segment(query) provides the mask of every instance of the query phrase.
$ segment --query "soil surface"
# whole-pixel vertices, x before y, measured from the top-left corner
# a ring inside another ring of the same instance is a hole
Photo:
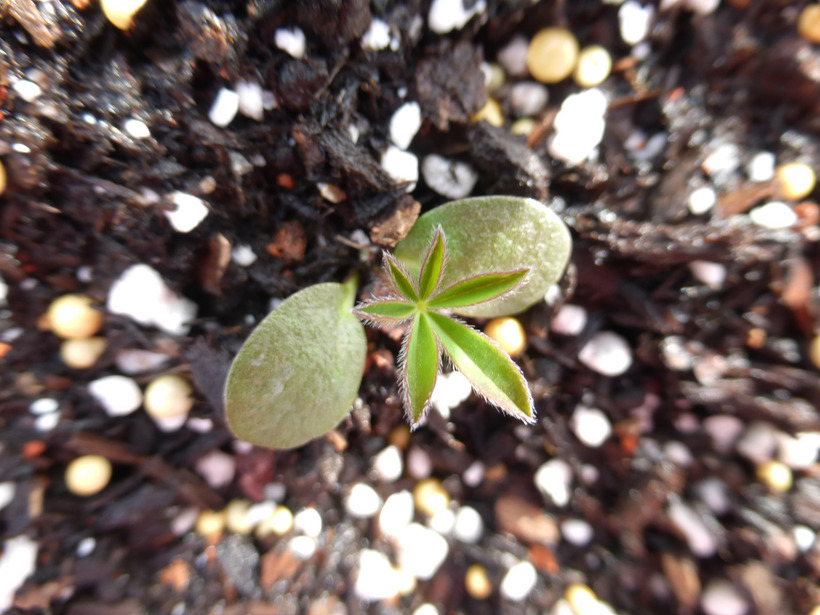
[[[818,205],[788,201],[799,218],[782,229],[753,224],[747,212],[770,200],[782,200],[775,180],[751,181],[747,166],[761,151],[774,153],[778,163],[819,161],[820,53],[796,33],[802,2],[726,0],[711,14],[694,13],[685,2],[655,12],[647,39],[634,48],[621,39],[617,2],[490,0],[464,27],[442,35],[428,29],[429,0],[147,1],[127,32],[113,27],[97,2],[9,0],[0,7],[0,155],[8,180],[0,201],[0,275],[8,288],[0,313],[0,535],[6,567],[21,535],[36,543],[35,572],[14,586],[12,613],[139,614],[409,613],[429,602],[441,613],[566,613],[560,600],[571,583],[585,584],[616,613],[806,614],[819,603],[820,468],[817,464],[820,382],[808,349],[818,330]],[[221,388],[231,358],[272,304],[313,283],[341,280],[357,270],[370,285],[382,250],[405,235],[416,216],[448,200],[420,178],[412,192],[382,169],[393,113],[407,101],[419,102],[423,124],[407,150],[420,159],[434,153],[469,164],[479,175],[472,193],[532,196],[558,211],[573,232],[574,252],[560,294],[520,315],[529,343],[520,360],[534,395],[539,421],[524,427],[473,396],[410,435],[403,424],[394,377],[399,340],[370,329],[368,366],[354,410],[332,434],[293,451],[272,451],[237,443],[225,426]],[[549,88],[549,100],[528,136],[513,135],[513,86],[529,77],[510,75],[492,94],[504,111],[504,126],[470,120],[488,101],[483,65],[511,43],[553,24],[571,29],[582,45],[603,44],[616,61],[612,75],[600,86],[609,101],[604,138],[591,159],[570,167],[547,153],[557,110],[579,88],[569,79]],[[354,518],[348,502],[354,484],[370,484],[383,501],[429,476],[441,481],[453,512],[468,506],[480,514],[484,530],[472,543],[417,509],[415,520],[444,534],[448,554],[434,574],[381,601],[365,602],[357,588],[362,549],[379,551],[398,564],[399,546],[379,529],[378,517]],[[142,263],[155,269],[172,291],[196,303],[197,314],[187,333],[177,335],[107,312],[101,332],[107,348],[88,370],[67,368],[43,315],[55,297],[77,291],[104,307],[113,283],[129,266]],[[143,389],[157,374],[178,373],[193,383],[196,402],[185,427],[165,432],[142,410],[110,417],[89,391],[91,381],[121,372],[116,359],[126,349],[145,349],[167,356],[165,364],[132,376]],[[303,526],[260,537],[236,527],[204,536],[192,527],[198,513],[246,501],[319,511],[322,530],[298,542]],[[258,120],[239,114],[224,128],[207,116],[220,90],[244,81],[260,84],[279,103]],[[579,350],[600,331],[614,331],[629,343],[632,366],[617,378],[602,375],[578,361]],[[81,498],[68,490],[64,477],[68,462],[83,454],[103,455],[114,465],[110,484],[97,494]],[[177,191],[203,199],[209,215],[188,234],[176,231],[165,216]],[[578,405],[602,410],[613,432],[599,447],[586,444],[577,436]],[[539,488],[535,472],[557,458],[571,477],[566,503]],[[550,332],[550,320],[565,303],[583,307],[588,317],[574,335]],[[536,584],[515,601],[504,575],[521,560],[535,566]],[[278,29],[297,26],[306,34],[306,56],[296,59],[275,44]],[[371,471],[374,455],[397,445],[404,470],[389,480]],[[365,50],[361,37],[377,17],[389,25],[394,48]],[[465,573],[482,564],[492,587],[487,598],[464,586]],[[705,187],[716,192],[714,209],[695,215],[687,205],[694,190]],[[784,462],[790,485],[767,478],[768,460]],[[230,255],[237,246],[248,246],[258,258],[250,264]],[[41,86],[35,97],[13,87],[21,78]],[[124,127],[128,119],[140,120],[151,135]],[[576,605],[579,615],[603,607]]]

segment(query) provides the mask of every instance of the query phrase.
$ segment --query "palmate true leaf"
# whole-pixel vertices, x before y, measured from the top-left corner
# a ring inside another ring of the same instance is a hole
[[[508,413],[525,422],[532,423],[535,417],[533,400],[526,381],[519,367],[491,340],[481,333],[463,324],[435,312],[429,312],[428,316],[433,330],[442,348],[456,369],[467,378],[475,390],[488,401]]]
[[[366,336],[359,320],[351,313],[356,287],[356,279],[345,284],[327,283],[309,287],[289,297],[263,320],[247,340],[234,361],[228,376],[225,401],[228,425],[238,437],[254,444],[274,448],[289,448],[299,446],[332,430],[347,413],[360,387],[366,354]]]
[[[527,268],[512,272],[504,272],[485,274],[466,279],[438,292],[428,302],[428,308],[433,309],[457,308],[473,305],[491,300],[514,289],[524,281],[531,269]]]
[[[446,234],[447,262],[441,284],[446,287],[477,273],[499,271],[514,271],[528,267],[532,268],[527,284],[514,293],[481,304],[453,309],[458,314],[475,317],[492,317],[516,314],[541,301],[549,288],[559,280],[566,267],[571,249],[571,237],[565,224],[549,207],[533,199],[505,196],[489,196],[472,198],[451,202],[426,212],[416,222],[407,237],[396,245],[394,256],[404,264],[411,275],[419,275],[423,256],[435,229],[440,225]]]
[[[432,394],[439,370],[440,353],[434,333],[428,315],[422,312],[416,316],[409,331],[405,337],[400,358],[401,372],[400,388],[404,398],[404,403],[411,426],[415,427],[423,416]]]

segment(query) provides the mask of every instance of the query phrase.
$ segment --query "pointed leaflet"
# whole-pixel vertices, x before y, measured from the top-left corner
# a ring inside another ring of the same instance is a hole
[[[415,319],[408,334],[406,335],[400,359],[402,363],[400,387],[404,398],[404,403],[411,425],[415,427],[422,417],[432,394],[439,369],[439,359],[440,355],[435,336],[431,327],[430,320],[426,313],[419,313]]]
[[[396,324],[411,318],[415,310],[414,304],[399,299],[391,298],[385,298],[383,299],[374,299],[357,305],[354,310],[354,314],[364,321],[373,323]]]
[[[413,282],[402,265],[389,254],[384,252],[384,268],[389,272],[392,283],[398,293],[411,301],[418,301],[418,294]]]
[[[439,225],[435,233],[421,268],[419,279],[419,293],[421,300],[427,299],[439,284],[444,267],[446,255],[445,239],[443,231]]]
[[[519,367],[487,337],[475,330],[435,312],[428,312],[429,319],[438,340],[456,369],[468,379],[476,391],[504,411],[526,422],[534,422],[534,410],[532,398],[525,379]]]
[[[527,268],[511,272],[493,273],[475,276],[454,284],[448,288],[443,290],[433,297],[427,304],[430,309],[456,308],[473,305],[494,299],[516,288],[527,276],[531,269]]]

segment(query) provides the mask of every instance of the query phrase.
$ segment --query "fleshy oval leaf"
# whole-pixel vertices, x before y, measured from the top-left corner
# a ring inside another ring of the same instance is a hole
[[[360,387],[366,354],[366,339],[363,326],[351,312],[355,290],[355,282],[351,284],[324,283],[309,287],[289,297],[263,320],[246,341],[231,366],[226,385],[226,411],[229,428],[240,438],[257,445],[273,448],[294,448],[325,434],[336,426],[346,415]]]
[[[436,226],[441,225],[446,235],[447,243],[447,264],[440,287],[446,287],[466,278],[489,272],[518,270],[530,267],[531,271],[527,283],[513,293],[478,305],[456,308],[452,311],[462,315],[477,317],[491,317],[516,314],[543,300],[546,291],[561,278],[570,256],[571,238],[568,229],[557,215],[544,204],[529,198],[505,196],[491,196],[471,198],[447,203],[426,213],[419,218],[405,239],[396,246],[394,255],[403,262],[412,276],[417,276],[421,267],[421,261]]]

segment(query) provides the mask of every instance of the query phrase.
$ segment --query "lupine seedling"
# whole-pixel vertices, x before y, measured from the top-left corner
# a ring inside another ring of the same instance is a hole
[[[511,292],[525,281],[530,268],[476,275],[444,287],[441,282],[446,265],[447,254],[445,234],[439,225],[424,257],[418,278],[412,278],[401,264],[390,254],[384,253],[384,265],[391,294],[356,305],[354,313],[366,323],[377,326],[407,324],[401,348],[399,385],[408,419],[413,428],[419,425],[429,404],[440,368],[440,358],[443,351],[456,369],[460,371],[483,398],[508,413],[527,422],[534,420],[533,401],[523,373],[507,354],[491,339],[466,324],[448,316],[444,311],[480,304]]]
[[[360,318],[375,324],[404,322],[408,328],[400,358],[400,386],[411,425],[417,426],[423,417],[438,374],[442,352],[486,400],[527,423],[534,420],[533,402],[521,371],[503,351],[477,331],[446,315],[450,312],[467,317],[496,317],[516,314],[543,300],[546,291],[562,277],[572,247],[569,232],[558,216],[543,204],[523,197],[476,197],[446,204],[422,215],[408,234],[385,259],[392,296],[354,306],[357,292],[356,276],[343,284],[325,283],[307,287],[285,300],[258,325],[240,350],[231,367],[224,392],[228,426],[239,437],[251,443],[272,448],[295,448],[334,429],[349,411],[361,385],[368,345]]]

